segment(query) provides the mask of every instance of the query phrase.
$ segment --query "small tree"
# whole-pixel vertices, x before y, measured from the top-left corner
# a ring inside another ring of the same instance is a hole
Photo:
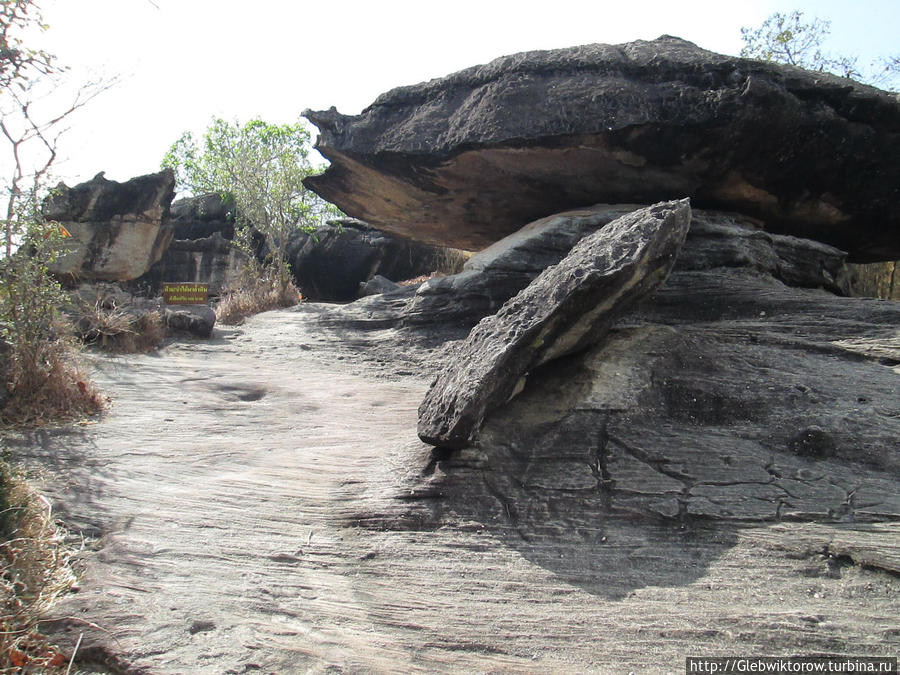
[[[823,51],[823,45],[830,32],[831,21],[814,18],[809,22],[804,21],[802,12],[794,11],[789,14],[773,13],[757,29],[741,27],[741,34],[744,45],[740,56],[788,64],[814,71],[829,72],[869,84],[890,87],[900,74],[900,57],[883,57],[872,64],[864,74],[855,56],[829,54]]]
[[[252,255],[250,276],[256,280],[263,278],[274,284],[279,295],[286,300],[292,293],[295,301],[297,296],[286,252],[291,234],[298,229],[313,229],[328,215],[335,214],[336,210],[302,185],[302,179],[320,170],[309,162],[310,134],[301,123],[278,125],[254,119],[244,124],[214,118],[199,144],[190,132],[185,133],[170,147],[161,165],[175,169],[179,190],[195,194],[215,192],[233,200],[239,233],[238,240],[246,249],[252,229],[264,235],[268,249],[262,267],[256,267]]]

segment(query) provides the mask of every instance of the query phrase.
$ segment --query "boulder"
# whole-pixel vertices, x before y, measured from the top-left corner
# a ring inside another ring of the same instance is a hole
[[[900,472],[900,400],[896,397],[900,369],[900,303],[839,296],[834,291],[844,253],[816,242],[762,232],[746,216],[692,210],[691,228],[666,283],[620,319],[600,344],[533,369],[519,394],[487,415],[473,446],[449,453],[435,451],[405,475],[392,511],[379,501],[354,513],[353,522],[378,527],[434,529],[475,522],[536,565],[596,593],[608,593],[640,559],[647,585],[657,583],[661,560],[657,550],[690,550],[703,531],[724,538],[745,527],[756,533],[783,531],[783,545],[809,562],[826,559],[808,548],[812,522],[831,528],[819,546],[829,546],[835,533],[861,532],[881,522],[866,544],[842,549],[857,563],[897,573],[896,524],[900,511],[896,482]],[[440,374],[458,361],[459,325],[436,316],[431,323],[409,325],[404,317],[412,292],[360,300],[321,313],[320,331],[339,331],[341,345],[374,364],[395,363],[395,370]],[[666,535],[648,544],[647,533],[659,526]],[[641,549],[618,557],[630,543]]]
[[[216,320],[215,310],[206,305],[183,305],[181,306],[166,306],[164,314],[165,323],[169,330],[175,333],[185,333],[192,336],[203,338],[211,338]]]
[[[128,281],[143,275],[160,258],[172,239],[174,229],[168,222],[169,207],[174,195],[174,173],[168,169],[158,173],[134,178],[124,183],[106,180],[101,172],[91,180],[71,188],[61,182],[44,202],[42,209],[44,220],[61,223],[72,236],[65,240],[67,252],[58,258],[51,269],[57,275],[74,279],[110,281]]]
[[[419,410],[418,434],[423,441],[440,447],[459,448],[469,445],[488,411],[507,402],[515,393],[522,377],[536,367],[601,341],[617,319],[627,310],[665,281],[688,231],[691,211],[687,200],[654,205],[623,216],[593,234],[582,239],[560,263],[549,268],[497,312],[479,323],[454,355],[453,361],[434,380]]]
[[[442,265],[447,254],[444,249],[402,239],[381,232],[360,221],[351,219],[336,219],[312,232],[298,231],[288,245],[287,254],[297,284],[305,298],[320,301],[352,301],[358,297],[359,286],[377,274],[396,282],[430,273]]]
[[[131,284],[134,289],[152,295],[158,295],[161,291],[163,282],[207,283],[211,294],[216,295],[237,283],[247,260],[247,255],[231,244],[235,234],[235,211],[231,200],[217,193],[210,193],[195,197],[183,198],[173,203],[170,212],[170,221],[174,231],[174,238],[159,260],[143,275]],[[257,248],[263,244],[262,238],[258,237],[256,242]]]
[[[429,279],[419,286],[405,313],[405,320],[411,324],[427,324],[436,320],[474,324],[483,317],[493,313],[508,300],[534,280],[544,269],[559,262],[581,238],[620,217],[639,208],[637,205],[596,205],[589,208],[565,212],[535,221],[469,258],[459,274]]]
[[[517,230],[522,224],[554,213],[598,203],[644,203],[689,196],[694,207],[735,211],[756,218],[767,231],[821,241],[848,252],[854,262],[900,259],[900,194],[895,188],[900,169],[900,103],[894,95],[833,75],[712,53],[678,38],[664,36],[656,40],[515,54],[436,80],[387,92],[357,116],[344,116],[334,110],[304,113],[321,130],[316,149],[331,161],[326,173],[304,180],[307,186],[348,213],[388,232],[437,245],[478,250]]]
[[[363,297],[382,294],[396,291],[402,288],[400,285],[380,275],[376,275],[366,282],[360,283],[359,287],[358,296]]]

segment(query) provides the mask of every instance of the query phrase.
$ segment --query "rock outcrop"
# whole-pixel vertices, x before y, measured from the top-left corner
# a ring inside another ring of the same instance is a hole
[[[358,297],[363,297],[399,291],[402,287],[398,284],[380,275],[376,275],[365,282],[359,284]]]
[[[687,200],[659,204],[624,215],[597,232],[582,239],[560,263],[549,268],[497,312],[479,323],[432,385],[419,410],[418,434],[423,441],[446,448],[467,447],[488,412],[513,397],[522,377],[538,366],[597,343],[625,311],[660,285],[671,270],[690,224],[690,207]]]
[[[136,289],[151,294],[160,294],[163,282],[207,283],[212,295],[218,295],[224,290],[236,284],[247,260],[247,254],[231,244],[235,234],[235,219],[234,210],[229,200],[216,193],[181,199],[173,203],[171,209],[171,224],[174,231],[173,239],[159,261],[131,285]]]
[[[179,199],[172,204],[171,211],[171,219],[174,230],[174,240],[195,240],[207,238],[215,234],[220,234],[225,240],[233,240],[235,232],[235,209],[231,199],[225,198],[219,193],[209,193],[198,196]]]
[[[360,514],[359,521],[381,528],[393,520],[435,529],[454,522],[494,523],[503,541],[533,561],[589,585],[629,534],[627,522],[671,529],[672,537],[706,528],[772,526],[799,528],[810,522],[829,524],[868,539],[865,548],[846,553],[855,561],[893,571],[900,570],[885,534],[860,534],[873,523],[896,522],[900,507],[895,485],[900,472],[900,410],[896,393],[900,367],[900,304],[840,296],[842,252],[813,241],[771,234],[749,227],[739,215],[694,211],[690,230],[666,284],[618,320],[601,344],[533,369],[517,396],[487,414],[473,446],[450,453],[435,452],[429,469],[405,485],[397,511]],[[458,338],[454,323],[408,324],[404,316],[413,294],[366,299],[328,311],[320,318],[323,330],[341,329],[342,344],[355,346],[359,358],[378,364],[396,356],[404,369],[423,369],[439,375],[459,363],[457,342],[440,349],[438,336]]]
[[[531,283],[543,270],[563,259],[581,238],[615,219],[640,207],[635,205],[596,205],[585,209],[566,212],[538,220],[470,258],[460,274],[431,279],[415,287],[405,287],[385,297],[376,297],[353,303],[336,316],[336,321],[364,328],[396,326],[414,327],[446,336],[450,329],[466,331]],[[692,210],[692,223],[684,246],[675,264],[676,271],[701,271],[731,267],[753,270],[756,274],[770,276],[790,286],[825,289],[840,295],[849,295],[844,252],[814,241],[762,231],[755,220],[733,213]]]
[[[169,208],[174,195],[175,177],[170,169],[159,173],[141,176],[122,183],[105,179],[102,172],[91,180],[71,188],[61,183],[43,204],[42,215],[46,220],[60,222],[72,236],[65,240],[67,252],[59,257],[51,269],[55,274],[72,279],[110,281],[128,281],[141,276],[160,258],[172,239],[174,229],[168,222]]]
[[[848,251],[855,262],[900,259],[900,194],[895,187],[900,170],[900,104],[894,95],[843,78],[770,63],[714,54],[681,39],[667,37],[615,46],[597,45],[513,55],[436,80],[387,92],[358,116],[344,116],[334,110],[304,113],[321,130],[317,148],[332,164],[323,175],[306,179],[306,185],[348,213],[386,231],[438,245],[478,250],[519,229],[523,223],[568,209],[599,203],[647,203],[689,195],[694,207],[736,211],[757,218],[767,231],[817,240]]]
[[[217,295],[238,281],[248,257],[244,252],[234,246],[217,231],[209,236],[197,239],[174,239],[158,262],[144,275],[135,281],[134,287],[145,288],[153,295],[161,292],[162,282],[204,283],[209,285],[210,295]]]
[[[357,299],[360,285],[378,274],[395,282],[431,273],[443,264],[448,253],[443,249],[398,238],[377,230],[363,222],[352,219],[336,219],[310,233],[298,231],[287,247],[287,257],[290,262],[296,282],[305,298],[320,301],[351,301]]]

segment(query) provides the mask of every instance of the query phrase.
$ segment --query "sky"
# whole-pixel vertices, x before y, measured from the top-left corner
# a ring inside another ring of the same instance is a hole
[[[459,0],[451,2],[391,0],[320,2],[301,0],[83,0],[37,0],[49,29],[33,37],[34,44],[57,56],[59,63],[70,67],[67,77],[72,84],[96,77],[118,78],[118,82],[70,118],[71,127],[62,139],[54,176],[72,185],[105,171],[107,178],[121,181],[158,170],[165,151],[186,129],[200,134],[214,115],[244,121],[256,116],[275,123],[295,122],[303,110],[335,107],[344,114],[357,114],[384,91],[438,77],[515,52],[565,47],[595,42],[616,44],[670,33],[714,51],[736,55],[742,46],[740,27],[757,27],[773,12],[803,11],[805,16],[831,20],[831,33],[825,47],[835,53],[857,55],[863,61],[900,51],[896,34],[900,24],[900,0],[689,0],[673,1]],[[45,105],[59,105],[71,92],[61,87]]]

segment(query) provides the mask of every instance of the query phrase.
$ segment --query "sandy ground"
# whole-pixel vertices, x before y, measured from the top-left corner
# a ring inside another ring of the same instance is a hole
[[[702,543],[661,534],[639,524],[619,533],[630,545],[587,567],[592,579],[565,573],[567,556],[591,557],[590,545],[566,540],[510,543],[510,532],[461,506],[427,522],[404,516],[422,504],[413,486],[429,465],[429,450],[416,439],[416,410],[429,383],[416,366],[374,360],[311,322],[310,308],[262,314],[237,329],[220,328],[211,342],[179,341],[147,357],[96,357],[97,379],[113,399],[110,411],[98,424],[22,435],[9,441],[12,451],[44,471],[45,485],[65,523],[84,537],[79,590],[62,601],[53,630],[70,645],[84,633],[81,655],[85,670],[105,661],[113,672],[185,673],[422,672],[683,672],[687,655],[824,653],[897,654],[900,643],[900,581],[896,574],[847,562],[834,546],[865,546],[865,533],[841,532],[825,526],[784,524],[711,533]],[[869,526],[870,533],[897,543],[897,528],[886,524]],[[655,580],[654,568],[669,568]]]

